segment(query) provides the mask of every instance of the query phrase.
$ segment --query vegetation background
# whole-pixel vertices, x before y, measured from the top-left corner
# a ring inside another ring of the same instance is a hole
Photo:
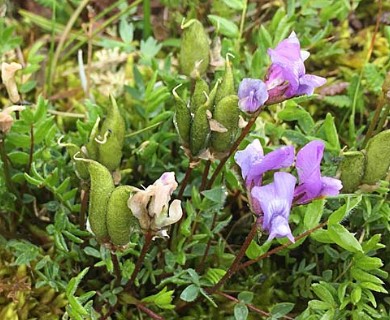
[[[390,263],[390,208],[388,198],[389,180],[385,177],[374,185],[354,190],[344,190],[340,196],[293,208],[290,219],[294,236],[302,238],[293,245],[282,239],[266,242],[267,235],[259,234],[251,243],[242,261],[257,261],[241,269],[215,294],[207,294],[229,268],[248,234],[253,220],[239,171],[231,157],[211,189],[200,192],[199,187],[208,162],[203,161],[194,169],[184,191],[183,206],[186,216],[169,241],[157,239],[149,249],[131,290],[125,290],[142,252],[145,236],[138,232],[133,233],[126,249],[114,250],[100,245],[85,228],[89,187],[88,179],[80,179],[75,173],[74,150],[63,145],[70,142],[78,147],[86,144],[97,118],[104,118],[110,94],[116,99],[127,126],[121,164],[114,174],[116,182],[138,187],[150,185],[166,171],[174,171],[178,182],[183,181],[189,162],[182,149],[173,124],[175,105],[172,90],[181,83],[180,96],[190,98],[192,81],[180,74],[178,63],[183,19],[198,18],[213,41],[215,67],[208,70],[208,77],[215,80],[223,75],[223,65],[216,63],[230,52],[236,88],[244,77],[263,78],[270,62],[266,52],[295,31],[303,47],[312,53],[306,64],[307,72],[327,78],[327,83],[312,96],[298,97],[264,109],[239,149],[258,137],[267,152],[280,145],[293,144],[298,148],[313,139],[323,139],[327,146],[322,168],[323,175],[335,176],[345,151],[364,150],[370,137],[389,128],[390,77],[385,81],[390,64],[390,2],[380,0],[282,0],[269,1],[221,0],[152,1],[42,0],[12,1],[2,0],[0,6],[0,62],[19,62],[23,67],[15,77],[24,110],[13,114],[11,129],[0,135],[0,319],[121,319],[384,319],[390,319],[389,279]],[[12,105],[4,85],[0,84],[1,110]],[[387,140],[382,143],[384,152],[390,148]],[[211,164],[210,176],[217,166],[216,162]]]

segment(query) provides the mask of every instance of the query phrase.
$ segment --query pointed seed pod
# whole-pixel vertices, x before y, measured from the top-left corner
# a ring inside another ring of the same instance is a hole
[[[192,19],[185,24],[185,28],[182,35],[180,55],[179,60],[181,71],[186,75],[193,78],[198,78],[202,76],[206,71],[208,67],[209,63],[209,54],[210,48],[209,39],[207,34],[201,22],[195,19]]]
[[[83,180],[85,180],[89,179],[89,174],[86,163],[79,161],[75,161],[75,165],[76,173],[79,178]],[[80,147],[74,144],[65,144],[65,146],[71,158],[73,159],[74,155],[78,154],[78,153],[82,155],[83,158],[86,158],[84,154],[83,152],[82,154]]]
[[[134,217],[131,211],[127,205],[128,200],[134,191],[134,188],[130,186],[119,186],[112,192],[109,201],[108,199],[107,216],[107,225],[108,233],[110,237],[112,243],[116,245],[125,245],[130,242],[130,237],[132,230],[139,229],[138,219]]]
[[[340,165],[339,169],[341,173],[340,178],[342,182],[343,188],[343,192],[353,192],[358,189],[358,188],[361,183],[365,168],[365,154],[361,151],[352,151],[343,153],[343,158]]]
[[[190,137],[190,128],[192,120],[191,113],[185,102],[177,95],[176,90],[177,86],[173,91],[174,98],[176,103],[176,111],[174,117],[174,124],[180,138],[184,146],[186,147],[189,145]]]
[[[108,202],[111,194],[115,188],[113,178],[107,168],[98,162],[91,160],[86,161],[91,179],[90,197],[89,206],[89,220],[91,228],[96,237],[99,242],[107,242],[109,238],[106,221]]]
[[[221,100],[215,107],[213,114],[213,119],[217,121],[227,129],[227,132],[212,132],[211,137],[211,145],[214,151],[219,152],[224,152],[228,151],[234,142],[239,129],[239,118],[238,97],[235,95],[229,95]]]
[[[221,83],[219,87],[218,88],[215,99],[215,104],[217,104],[225,97],[230,95],[234,95],[236,92],[234,86],[234,81],[232,69],[231,64],[228,58],[227,57],[225,64],[225,70],[223,78]]]
[[[95,140],[99,133],[99,128],[100,118],[98,117],[92,129],[90,134],[89,139],[86,145],[86,149],[88,154],[88,158],[93,160],[97,160],[99,151],[98,148],[98,144]]]
[[[390,164],[390,129],[379,133],[370,139],[367,145],[366,150],[366,166],[363,178],[361,183],[370,184],[375,184],[379,180],[385,177],[388,172]]]
[[[192,155],[196,157],[205,149],[208,147],[208,142],[210,135],[210,128],[209,121],[207,115],[208,110],[206,106],[198,108],[196,112],[191,126],[190,135],[190,150]]]
[[[221,80],[217,80],[209,95],[207,100],[205,104],[208,110],[213,111],[215,104],[215,100],[217,92],[221,82]]]
[[[107,116],[104,122],[100,131],[101,136],[107,137],[106,142],[99,144],[99,151],[98,158],[99,162],[106,166],[109,170],[114,171],[119,167],[121,161],[122,155],[122,150],[124,142],[125,128],[125,124],[124,120],[119,111],[118,105],[113,97],[111,95],[111,107],[107,111]]]
[[[198,108],[206,103],[207,99],[206,95],[210,94],[209,93],[209,87],[206,81],[202,79],[198,79],[195,84],[195,87],[194,92],[191,99],[190,109],[193,114]]]

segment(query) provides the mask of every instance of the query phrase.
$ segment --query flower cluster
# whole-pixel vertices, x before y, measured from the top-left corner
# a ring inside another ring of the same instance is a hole
[[[306,94],[311,95],[316,87],[322,86],[326,82],[325,78],[319,77],[314,75],[306,74],[304,62],[310,55],[307,51],[301,50],[300,43],[294,31],[290,36],[278,44],[275,49],[268,49],[268,54],[271,60],[271,64],[266,75],[265,81],[247,78],[243,79],[239,87],[238,94],[240,100],[239,105],[242,111],[253,113],[259,110],[267,101],[274,102],[282,101],[289,98]]]
[[[144,232],[151,231],[157,237],[169,238],[167,231],[168,226],[175,223],[180,220],[182,216],[181,201],[176,199],[169,204],[172,194],[177,187],[177,184],[174,172],[165,172],[154,184],[149,186],[144,190],[140,190],[128,200],[128,206],[131,210],[133,214],[138,220],[141,228]]]
[[[249,193],[250,202],[253,212],[259,216],[263,216],[262,225],[263,229],[269,231],[269,240],[274,238],[287,237],[293,242],[295,241],[288,224],[288,217],[293,203],[300,204],[308,203],[315,198],[329,196],[334,196],[338,194],[342,187],[341,183],[338,179],[321,176],[320,165],[322,159],[325,145],[321,140],[315,140],[307,144],[298,152],[295,165],[297,169],[299,182],[296,187],[296,179],[292,174],[285,172],[276,172],[274,175],[274,182],[262,187],[262,176],[267,171],[290,167],[294,161],[294,148],[291,146],[282,147],[265,155],[261,146],[259,140],[254,140],[245,150],[236,152],[235,159],[240,168]]]

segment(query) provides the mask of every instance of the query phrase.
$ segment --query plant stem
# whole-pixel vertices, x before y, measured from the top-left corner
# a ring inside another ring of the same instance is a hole
[[[4,140],[5,136],[4,135],[0,135],[0,155],[3,165],[3,169],[5,181],[5,184],[9,192],[13,193],[18,197],[19,195],[12,181],[10,173],[9,160],[6,153],[5,148]]]
[[[212,287],[204,290],[208,293],[212,294],[216,292],[222,286],[227,282],[238,269],[239,267],[239,263],[245,254],[246,251],[257,232],[257,225],[256,220],[253,224],[251,229],[239,251],[234,261],[223,277],[222,277],[220,281]]]
[[[378,100],[375,112],[372,120],[371,120],[369,128],[365,136],[362,146],[364,149],[368,141],[372,136],[375,129],[377,125],[381,111],[386,103],[383,95],[382,93],[380,97]]]
[[[151,13],[151,5],[150,0],[143,0],[143,39],[146,40],[148,39],[151,34],[152,31],[150,19]]]
[[[143,304],[141,303],[140,303],[136,305],[137,307],[153,319],[158,320],[163,320],[165,319],[161,316],[157,314]]]
[[[184,191],[189,181],[189,179],[193,169],[191,165],[191,159],[190,162],[187,168],[184,179],[182,180],[179,192],[177,198],[181,201],[184,193]]]
[[[220,161],[217,167],[209,181],[207,185],[206,189],[211,189],[211,188],[217,177],[220,172],[224,166],[226,162],[230,157],[236,150],[242,141],[246,136],[249,132],[252,127],[255,123],[258,115],[258,113],[252,117],[249,121],[248,123],[242,131],[241,134],[230,149],[228,155]]]
[[[201,185],[199,190],[200,192],[204,190],[206,186],[209,171],[211,164],[211,162],[212,161],[208,160],[205,165],[204,171],[203,172]]]
[[[390,103],[388,103],[380,119],[377,127],[374,133],[374,135],[378,134],[382,129],[389,114],[390,110]]]
[[[286,248],[292,244],[292,243],[293,242],[289,241],[284,244],[273,249],[267,252],[255,259],[250,260],[242,264],[238,267],[236,271],[238,271],[247,267],[276,253]],[[313,228],[308,230],[300,235],[294,238],[296,242],[297,241],[307,236],[317,230],[323,227],[327,224],[328,221],[324,221],[326,222],[321,223]]]
[[[258,308],[251,304],[245,303],[246,306],[251,310],[261,315],[266,317],[270,317],[270,313],[268,313]],[[237,303],[241,302],[241,301],[234,297],[230,295],[220,291],[219,291],[215,293],[226,298]],[[292,320],[294,319],[290,317],[285,315],[285,316],[282,317],[285,319]]]
[[[113,263],[114,273],[116,278],[115,283],[117,285],[119,285],[121,281],[121,272],[119,264],[118,256],[115,254],[111,253],[111,259]]]
[[[126,291],[130,290],[141,268],[144,261],[146,255],[150,247],[152,240],[153,236],[150,230],[145,235],[145,240],[139,257],[136,264],[135,268],[129,281],[126,285],[125,290]]]
[[[244,29],[246,13],[247,11],[247,0],[244,0],[243,2],[243,6],[241,18],[240,24],[239,35],[237,39],[236,46],[236,48],[237,54],[240,48],[241,41]]]
[[[213,234],[209,239],[207,243],[206,248],[200,263],[199,264],[196,270],[198,273],[204,270],[204,263],[208,255],[211,245],[212,240],[213,238]],[[212,224],[210,229],[211,231],[214,229],[217,219],[217,212],[215,212],[213,217]],[[196,227],[194,225],[194,229],[192,233],[192,235],[195,231]]]
[[[88,205],[89,193],[89,187],[87,183],[86,182],[82,182],[81,190],[80,194],[81,202],[79,218],[79,225],[81,230],[85,230],[86,222],[86,213]]]
[[[35,125],[31,124],[30,129],[30,143],[29,160],[26,169],[26,173],[29,174],[30,174],[31,166],[33,161],[34,147],[34,126]]]

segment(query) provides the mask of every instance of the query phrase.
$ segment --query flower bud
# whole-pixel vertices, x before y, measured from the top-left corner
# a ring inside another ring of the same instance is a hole
[[[342,181],[343,187],[343,192],[354,192],[358,188],[361,183],[361,179],[362,179],[365,168],[365,156],[363,152],[359,151],[352,151],[343,153],[343,158],[340,167],[340,173],[341,171],[340,180]]]
[[[3,62],[1,68],[2,76],[2,80],[5,86],[11,102],[15,104],[19,102],[21,100],[19,95],[18,90],[15,79],[15,74],[17,71],[22,69],[22,65],[14,62],[10,64]]]
[[[390,129],[379,133],[370,139],[367,145],[366,150],[366,165],[362,183],[369,184],[375,184],[379,180],[385,177],[388,172],[390,165]]]
[[[213,119],[219,123],[226,128],[226,132],[212,132],[211,137],[211,144],[213,151],[220,152],[224,152],[228,151],[234,142],[239,129],[239,115],[240,111],[238,107],[238,103],[239,99],[236,95],[230,95],[223,98],[215,107],[213,114]]]
[[[179,60],[181,70],[184,74],[193,78],[198,78],[202,76],[206,71],[208,67],[209,63],[209,50],[210,52],[209,38],[200,21],[193,19],[186,23],[182,36],[181,48]]]

